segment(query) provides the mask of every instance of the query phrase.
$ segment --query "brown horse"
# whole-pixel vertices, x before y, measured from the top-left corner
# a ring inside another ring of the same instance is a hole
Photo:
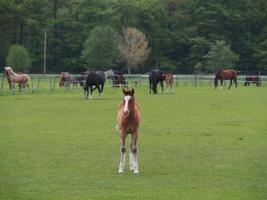
[[[222,86],[223,80],[230,80],[230,84],[228,88],[229,89],[231,88],[232,82],[233,80],[235,84],[236,89],[237,87],[237,72],[234,70],[230,69],[226,70],[221,69],[219,70],[218,71],[215,76],[214,82],[215,88],[215,90],[218,85],[218,81],[219,79],[221,84],[221,88],[222,90]]]
[[[61,87],[65,86],[63,87],[69,88],[71,83],[73,84],[73,88],[76,87],[77,89],[78,83],[80,83],[80,81],[81,77],[79,76],[72,75],[68,72],[61,72],[59,83],[60,88]]]
[[[17,83],[19,84],[19,89],[22,90],[20,89],[27,87],[25,86],[29,87],[28,84],[29,79],[30,81],[30,76],[26,74],[20,73],[15,73],[12,69],[11,67],[6,67],[4,68],[5,70],[5,75],[7,76],[8,84],[9,82],[10,91],[13,87],[14,89],[14,84]]]
[[[166,73],[165,75],[165,79],[167,87],[167,88],[170,92],[172,90],[173,82],[173,73]]]
[[[134,93],[134,89],[125,91],[123,88],[123,92],[124,96],[123,101],[119,104],[117,118],[117,126],[120,136],[120,156],[119,173],[120,175],[124,173],[125,167],[125,157],[126,149],[125,145],[126,139],[127,134],[131,134],[131,138],[130,153],[129,152],[130,160],[130,169],[133,173],[134,174],[139,174],[137,159],[137,146],[138,134],[139,126],[141,122],[141,115],[140,108],[135,99]]]

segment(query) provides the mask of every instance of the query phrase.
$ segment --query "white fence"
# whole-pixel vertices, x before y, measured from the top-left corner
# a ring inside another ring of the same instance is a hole
[[[57,75],[53,74],[49,75],[35,74],[30,74],[31,80],[29,83],[29,89],[32,93],[44,91],[53,92],[58,89],[68,91],[76,88],[76,86],[73,88],[71,84],[69,88],[59,88],[59,79],[60,75],[58,73]],[[174,86],[179,87],[214,87],[214,74],[200,74],[186,75],[182,75],[176,74],[178,75],[174,75]],[[126,86],[131,87],[148,87],[149,82],[148,79],[148,74],[135,74],[133,75],[123,75],[126,82]],[[3,74],[0,74],[0,94],[10,93],[8,84],[6,78]],[[246,75],[238,75],[238,86],[244,86]],[[260,76],[261,80],[261,87],[267,87],[267,76]],[[116,86],[120,87],[120,85],[115,85],[111,78],[106,81],[106,87],[112,87]],[[224,81],[225,85],[229,84],[229,81]],[[19,89],[16,87],[15,92]],[[256,85],[252,84],[253,88]]]

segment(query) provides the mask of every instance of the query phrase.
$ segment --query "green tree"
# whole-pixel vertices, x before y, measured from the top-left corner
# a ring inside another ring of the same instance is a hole
[[[28,53],[27,49],[20,45],[12,45],[9,50],[8,55],[6,60],[6,64],[14,69],[14,70],[19,71],[27,71],[31,66],[31,60]]]
[[[94,68],[95,69],[99,68],[106,69],[112,68],[115,66],[117,58],[118,58],[118,37],[116,32],[109,26],[99,26],[95,28],[94,28],[90,35],[86,41],[82,53],[82,58],[86,64],[88,64],[90,68]]]
[[[211,45],[210,49],[207,55],[205,56],[207,60],[207,69],[211,71],[215,71],[221,68],[235,68],[235,63],[239,60],[239,56],[231,50],[230,45],[227,45],[225,41],[216,41],[215,43]]]

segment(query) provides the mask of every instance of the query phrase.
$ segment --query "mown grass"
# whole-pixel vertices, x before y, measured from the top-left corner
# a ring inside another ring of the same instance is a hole
[[[116,110],[122,94],[120,89],[113,89],[106,86],[103,98],[97,98],[85,101],[81,90],[77,89],[67,92],[57,91],[52,94],[46,93],[5,95],[0,97],[0,199],[10,200],[15,199],[25,200],[34,199],[53,199],[57,200],[64,199],[143,199],[169,199],[238,200],[264,200],[267,196],[267,97],[266,88],[244,87],[228,90],[215,90],[209,87],[176,87],[173,94],[149,95],[146,87],[136,89],[136,97],[141,107],[143,118],[140,132],[139,155],[140,176],[134,176],[127,170],[123,176],[117,175],[119,158],[119,138],[115,128],[116,118]]]

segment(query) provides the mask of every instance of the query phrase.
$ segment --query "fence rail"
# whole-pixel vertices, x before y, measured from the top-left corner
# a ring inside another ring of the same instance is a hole
[[[29,83],[29,88],[27,90],[33,93],[45,91],[53,93],[56,90],[62,90],[67,91],[75,89],[76,87],[73,88],[72,86],[63,88],[59,86],[59,82],[60,74],[51,74],[47,75],[39,74],[30,74],[31,79]],[[179,87],[209,87],[207,86],[213,87],[214,83],[214,74],[201,74],[183,75],[175,74],[174,77],[174,86]],[[147,74],[136,74],[132,75],[123,75],[128,87],[148,87],[149,82]],[[9,85],[6,78],[4,74],[0,74],[0,94],[10,93]],[[239,75],[237,80],[239,86],[244,86],[246,75]],[[267,76],[263,75],[261,77],[260,75],[261,83],[262,88],[267,86]],[[114,85],[112,79],[107,79],[106,83],[106,87],[120,87],[120,85]],[[18,86],[16,86],[15,90],[11,92],[16,93],[18,90]],[[229,84],[228,81],[224,81],[224,85]]]

